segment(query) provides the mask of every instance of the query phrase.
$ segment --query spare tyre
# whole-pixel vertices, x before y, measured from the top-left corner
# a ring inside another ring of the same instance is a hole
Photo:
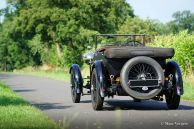
[[[153,59],[149,57],[143,56],[139,56],[131,59],[126,62],[123,67],[120,74],[121,81],[121,85],[126,92],[132,97],[138,99],[144,100],[146,99],[150,99],[158,95],[161,91],[164,84],[164,74],[163,70],[158,62]]]

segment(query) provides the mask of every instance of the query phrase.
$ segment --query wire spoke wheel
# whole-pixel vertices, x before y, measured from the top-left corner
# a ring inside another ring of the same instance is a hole
[[[96,102],[97,91],[96,84],[96,77],[93,73],[92,78],[92,84],[91,82],[92,85],[91,87],[92,89],[91,88],[92,100],[95,104]]]
[[[79,103],[80,102],[81,94],[79,93],[77,93],[77,89],[76,84],[77,83],[74,77],[74,75],[72,71],[71,72],[71,91],[72,101],[75,103]]]
[[[104,98],[100,96],[100,88],[98,86],[99,83],[97,77],[96,70],[94,69],[92,73],[91,82],[91,93],[92,105],[94,110],[102,110]]]
[[[141,64],[137,64],[132,67],[129,72],[129,79],[135,79],[133,80],[137,79],[139,80],[152,79],[158,79],[158,76],[156,71],[153,67],[148,64],[144,63],[139,63]]]
[[[132,66],[129,70],[128,78],[128,82],[130,82],[130,80],[141,80],[139,81],[143,80],[142,81],[153,79],[158,79],[158,75],[155,69],[151,65],[144,63],[138,63],[140,64],[136,64]],[[155,88],[153,87],[154,88],[150,87],[149,90],[145,91],[142,90],[142,87],[131,87],[132,90],[137,91],[143,93],[147,93],[151,91],[153,89]]]

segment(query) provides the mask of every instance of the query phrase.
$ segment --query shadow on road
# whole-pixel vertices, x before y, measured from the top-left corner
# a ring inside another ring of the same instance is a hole
[[[20,90],[14,90],[14,92],[33,92],[37,90],[34,89],[24,89]]]
[[[38,104],[32,104],[35,106],[40,109],[44,111],[45,110],[59,109],[64,109],[73,107],[71,106],[61,106],[60,103],[42,103]]]
[[[91,103],[91,100],[81,100],[80,103]]]
[[[166,103],[165,102],[151,101],[134,102],[133,100],[119,100],[113,99],[115,100],[106,100],[104,103],[103,110],[105,111],[122,110],[168,110],[167,107]],[[194,110],[194,106],[191,106],[180,104],[179,108],[176,110]],[[81,103],[91,103],[91,100],[83,100],[81,101],[79,102]]]
[[[104,109],[105,111],[120,110],[168,110],[166,105],[167,104],[163,102],[151,101],[135,102],[131,100],[110,100],[105,102],[103,110]],[[178,109],[176,110],[194,110],[194,106],[180,105]]]
[[[103,107],[104,111],[123,110],[168,110],[167,106],[165,102],[151,101],[134,102],[133,100],[118,100],[114,99],[116,100],[107,100],[104,102],[104,106]],[[194,110],[194,106],[191,106],[180,104],[179,108],[176,110]],[[91,100],[83,100],[81,101],[79,102],[81,103],[91,103]]]

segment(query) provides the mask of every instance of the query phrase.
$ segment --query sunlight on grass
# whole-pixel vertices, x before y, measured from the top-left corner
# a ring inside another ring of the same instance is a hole
[[[16,95],[14,92],[4,85],[0,83],[0,129],[59,129],[58,125],[56,124],[41,112],[37,109],[31,105],[27,102],[23,100],[20,96]]]
[[[14,70],[13,73],[21,74],[25,74],[38,76],[45,77],[58,80],[63,80],[67,82],[71,82],[68,80],[70,80],[69,69],[60,69],[50,68],[48,65],[48,68],[45,68],[45,66],[41,67],[35,68],[32,67],[28,67],[20,70]]]
[[[192,74],[189,75],[185,77],[184,76],[183,82],[184,80],[184,94],[182,98],[184,99],[182,100],[194,100],[194,75]]]

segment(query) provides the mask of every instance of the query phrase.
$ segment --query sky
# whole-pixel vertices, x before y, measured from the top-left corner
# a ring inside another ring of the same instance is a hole
[[[6,0],[0,0],[0,9],[7,7],[6,6]],[[3,18],[4,17],[0,17],[0,22],[2,22]]]
[[[4,8],[6,5],[6,0],[0,0],[0,9]]]
[[[164,23],[168,22],[168,21],[172,20],[172,14],[177,11],[187,10],[191,10],[194,14],[194,0],[126,0],[132,7],[134,11],[135,15],[139,16],[139,17],[144,19],[148,18],[158,20]],[[0,0],[0,9],[5,7],[6,5],[6,0]],[[1,20],[2,20],[2,16],[0,19]]]
[[[135,15],[139,16],[139,17],[144,19],[148,18],[158,20],[164,23],[168,22],[168,21],[172,20],[172,14],[177,11],[190,10],[194,13],[194,0],[127,0],[127,1],[132,7],[134,11]]]

